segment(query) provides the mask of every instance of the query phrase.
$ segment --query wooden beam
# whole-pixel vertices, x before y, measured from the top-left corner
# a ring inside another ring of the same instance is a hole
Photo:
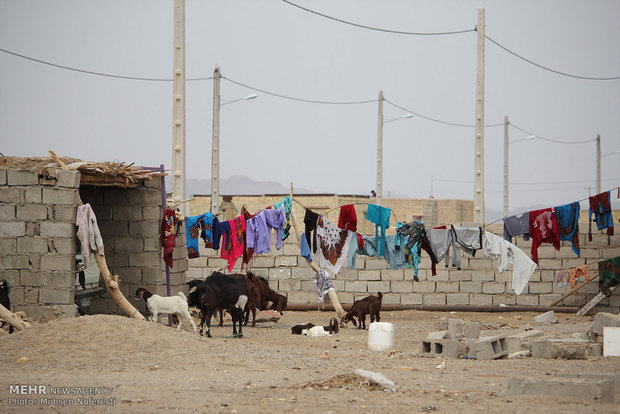
[[[561,297],[549,305],[548,306],[549,308],[554,306],[561,302],[565,299],[573,294],[588,284],[588,282],[583,282],[583,283],[579,285],[572,289]],[[590,283],[591,282],[600,276],[598,274],[590,279]]]

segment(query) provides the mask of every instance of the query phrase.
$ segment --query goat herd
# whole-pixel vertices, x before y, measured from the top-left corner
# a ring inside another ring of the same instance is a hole
[[[206,336],[211,337],[210,326],[212,317],[219,311],[219,326],[223,326],[223,311],[229,312],[232,318],[233,336],[239,337],[243,336],[242,329],[243,325],[247,326],[250,312],[252,313],[252,327],[256,322],[256,309],[262,310],[267,309],[267,304],[271,302],[270,309],[275,310],[281,314],[287,305],[287,297],[276,292],[270,288],[266,279],[262,277],[258,277],[251,272],[245,274],[233,274],[227,275],[216,271],[204,280],[196,279],[187,283],[190,287],[188,300],[181,291],[177,296],[164,297],[154,294],[143,288],[138,288],[136,292],[136,298],[145,300],[148,309],[151,314],[150,320],[156,322],[159,314],[176,314],[179,321],[177,329],[181,327],[183,320],[187,321],[196,332],[197,328],[189,312],[189,305],[199,308],[201,312],[200,335],[203,336],[204,325],[207,325]],[[377,296],[372,295],[356,301],[342,318],[340,326],[350,321],[360,329],[366,329],[366,315],[370,315],[370,322],[379,321],[382,298],[383,294],[379,291]],[[338,332],[339,324],[333,317],[328,326],[316,326],[311,323],[304,325],[296,325],[292,327],[292,334],[298,334],[313,332],[320,332],[330,334]],[[356,324],[355,317],[359,320]]]

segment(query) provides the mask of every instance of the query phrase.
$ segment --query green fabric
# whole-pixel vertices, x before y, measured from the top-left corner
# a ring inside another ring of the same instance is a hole
[[[620,281],[620,256],[616,256],[618,257],[599,262],[599,291],[606,291],[610,287],[618,285]]]

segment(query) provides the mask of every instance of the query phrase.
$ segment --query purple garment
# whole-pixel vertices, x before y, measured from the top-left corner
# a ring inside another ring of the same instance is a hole
[[[523,235],[523,240],[529,240],[529,213],[524,213],[520,215],[515,215],[503,218],[504,224],[504,239],[512,243],[512,237],[520,235]]]
[[[259,254],[268,253],[271,248],[271,230],[276,228],[276,248],[281,250],[283,225],[285,216],[284,210],[281,208],[279,209],[267,209],[263,210],[254,217],[246,222],[246,239],[248,248],[254,248],[254,253]]]

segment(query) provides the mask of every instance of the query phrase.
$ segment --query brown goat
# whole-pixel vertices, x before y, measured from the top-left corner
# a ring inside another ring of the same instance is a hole
[[[347,323],[349,321],[353,322],[353,326],[357,326],[354,317],[358,317],[359,324],[358,329],[366,329],[365,321],[367,314],[370,314],[370,322],[380,321],[380,312],[383,294],[379,291],[377,296],[372,295],[354,302],[350,309],[342,319],[341,324]]]

